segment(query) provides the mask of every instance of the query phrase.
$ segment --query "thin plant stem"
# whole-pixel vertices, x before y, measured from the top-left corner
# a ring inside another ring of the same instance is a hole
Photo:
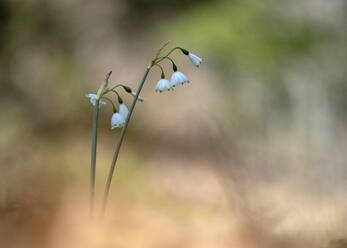
[[[121,87],[122,86],[123,87],[125,85],[121,84],[118,84],[108,90],[108,92],[109,92],[117,88],[117,87]]]
[[[162,73],[162,75],[165,75],[163,68],[160,64],[159,64],[156,63],[152,65],[155,66],[159,67]]]
[[[182,49],[180,47],[176,47],[172,49],[164,56],[158,57],[157,58],[155,62],[156,63],[158,63],[162,61],[166,58],[174,51],[178,49]]]
[[[97,137],[98,122],[99,108],[99,100],[96,100],[95,105],[94,112],[94,116],[92,134],[92,143],[91,158],[90,177],[90,213],[91,217],[93,216],[94,206],[95,183],[96,161],[96,157]]]
[[[156,55],[153,61],[151,62],[155,62],[155,61],[159,56],[161,52],[170,42],[169,40],[168,42],[167,42],[158,50]]]
[[[171,61],[174,66],[175,64],[174,62],[170,57],[166,56],[165,55],[164,60],[165,58]]]
[[[113,112],[114,113],[118,112],[117,111],[117,109],[114,104],[112,100],[107,97],[103,96],[102,95],[102,99],[104,99],[108,101],[112,104]]]
[[[124,136],[131,116],[137,101],[139,95],[141,91],[148,74],[150,70],[153,65],[149,65],[146,70],[138,88],[137,92],[134,98],[128,114],[124,125],[121,131],[121,133],[117,143],[112,162],[110,168],[105,188],[103,202],[101,215],[103,218],[105,211],[106,207],[110,188],[111,183],[118,156]]]

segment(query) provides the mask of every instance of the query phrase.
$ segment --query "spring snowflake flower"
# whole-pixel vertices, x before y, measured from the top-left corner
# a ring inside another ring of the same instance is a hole
[[[115,113],[112,115],[111,124],[111,129],[118,128],[122,127],[125,123],[125,118],[119,113]]]
[[[188,83],[189,81],[186,76],[182,73],[178,71],[176,71],[172,74],[171,79],[171,86],[174,87],[179,85],[180,84]]]
[[[144,98],[140,96],[139,95],[137,100],[143,102],[144,100]],[[130,94],[135,97],[136,96],[136,92],[132,91]]]
[[[96,105],[96,101],[97,95],[95,94],[87,94],[89,95],[85,95],[90,98],[90,101],[93,105],[94,106]],[[106,102],[102,100],[100,100],[99,103],[99,107],[101,107],[101,105],[106,104]]]
[[[171,84],[167,79],[163,78],[159,80],[156,86],[156,91],[162,92],[166,90],[170,90],[171,88]]]
[[[129,112],[128,109],[125,104],[120,104],[119,109],[119,114],[122,115],[123,118],[126,119]]]
[[[200,64],[201,64],[202,60],[201,58],[189,52],[188,56],[193,65],[197,66],[198,68]]]

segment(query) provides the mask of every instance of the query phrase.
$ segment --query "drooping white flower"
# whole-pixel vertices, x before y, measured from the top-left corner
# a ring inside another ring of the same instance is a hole
[[[128,109],[125,104],[123,104],[123,103],[119,105],[119,114],[122,115],[123,118],[126,119],[129,111],[128,110]]]
[[[189,52],[188,56],[193,65],[197,66],[198,68],[200,64],[201,64],[202,60],[201,58]]]
[[[163,78],[159,80],[156,86],[156,91],[162,92],[163,91],[170,90],[171,88],[171,84],[167,79]]]
[[[111,129],[118,128],[122,127],[125,123],[125,118],[119,113],[115,113],[112,115],[111,124]]]
[[[189,81],[186,76],[182,73],[178,71],[176,71],[172,74],[171,79],[171,86],[174,87],[179,85],[180,84],[188,83]]]
[[[95,94],[87,94],[89,95],[85,95],[90,98],[90,101],[93,105],[94,106],[96,105],[96,101],[97,95]],[[106,102],[102,100],[99,100],[99,107],[101,107],[101,105],[106,104]]]
[[[137,100],[143,102],[144,100],[144,98],[140,96],[139,95]],[[131,95],[135,97],[136,96],[136,92],[133,92],[132,90]]]

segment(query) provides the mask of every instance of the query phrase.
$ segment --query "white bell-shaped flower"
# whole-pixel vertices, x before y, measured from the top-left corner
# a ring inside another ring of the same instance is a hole
[[[96,105],[96,101],[97,95],[95,94],[87,94],[89,95],[85,95],[89,98],[90,98],[90,101],[93,105],[94,106]],[[101,105],[106,104],[106,102],[102,100],[99,100],[99,107],[101,107]]]
[[[172,89],[171,88],[171,84],[167,79],[163,78],[159,80],[156,86],[156,91],[162,92],[168,90]]]
[[[139,95],[137,100],[143,102],[144,100],[144,98],[140,96]],[[136,92],[132,91],[130,94],[135,97],[136,96]]]
[[[199,67],[202,61],[203,60],[199,57],[191,53],[189,53],[188,56],[193,65]]]
[[[112,115],[111,124],[111,129],[118,128],[122,127],[125,123],[125,118],[119,113],[115,113]]]
[[[180,84],[188,83],[189,81],[186,76],[182,73],[178,71],[176,71],[172,74],[171,79],[171,86],[174,87],[179,85]]]
[[[129,112],[129,111],[125,104],[124,105],[123,103],[119,105],[119,114],[123,116],[124,119],[126,119]]]

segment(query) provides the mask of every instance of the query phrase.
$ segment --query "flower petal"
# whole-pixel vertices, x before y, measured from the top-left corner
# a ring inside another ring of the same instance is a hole
[[[144,100],[144,98],[140,96],[139,95],[137,100],[143,102]],[[131,92],[131,95],[135,97],[136,96],[136,92]]]
[[[122,127],[125,124],[125,120],[123,116],[122,115],[118,113],[114,113],[112,116],[111,121],[111,129],[117,128],[120,127],[118,128]]]
[[[123,116],[124,119],[126,119],[129,112],[128,109],[125,104],[120,104],[119,109],[119,114]]]
[[[201,64],[202,60],[201,58],[191,53],[189,53],[188,56],[193,65],[197,66],[198,68],[200,64]]]
[[[166,79],[160,79],[157,84],[156,87],[156,91],[162,92],[163,91],[170,90],[172,87],[170,82]]]
[[[90,97],[90,101],[93,105],[94,107],[96,104],[97,95],[95,94],[88,94],[86,95],[89,99]],[[102,100],[99,100],[99,107],[100,109],[101,105],[106,104],[106,102]]]

